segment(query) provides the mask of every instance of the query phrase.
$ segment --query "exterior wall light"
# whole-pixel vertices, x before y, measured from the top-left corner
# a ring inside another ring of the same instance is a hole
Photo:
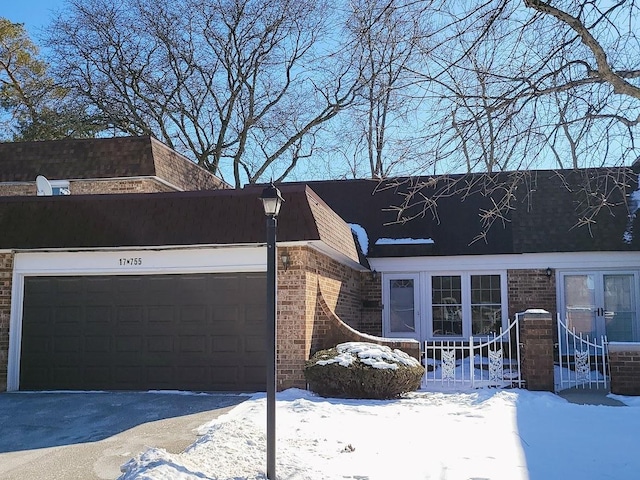
[[[281,262],[285,271],[287,271],[290,264],[290,258],[288,254],[287,253],[283,253],[280,258],[281,260]]]

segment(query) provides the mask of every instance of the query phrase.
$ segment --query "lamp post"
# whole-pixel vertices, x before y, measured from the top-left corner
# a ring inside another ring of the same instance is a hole
[[[267,384],[266,388],[267,392],[267,480],[276,480],[275,468],[276,454],[275,420],[276,414],[275,410],[277,375],[277,328],[276,317],[277,299],[276,276],[276,235],[277,219],[283,199],[278,189],[272,183],[264,189],[260,198],[263,204],[265,214],[267,218],[266,224],[267,228],[267,334],[266,338],[267,346],[267,373],[266,378]]]

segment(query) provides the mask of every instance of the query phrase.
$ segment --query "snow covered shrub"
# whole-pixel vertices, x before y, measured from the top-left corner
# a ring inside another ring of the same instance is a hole
[[[416,359],[399,350],[375,344],[363,342],[349,342],[340,344],[333,348],[316,352],[305,365],[304,374],[311,390],[323,396],[347,398],[387,399],[398,397],[404,393],[416,390],[420,384],[424,369]]]

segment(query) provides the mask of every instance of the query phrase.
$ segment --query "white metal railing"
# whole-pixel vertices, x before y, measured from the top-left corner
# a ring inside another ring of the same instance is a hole
[[[445,340],[425,341],[424,346],[424,365],[426,370],[423,380],[422,388],[443,390],[494,387],[500,388],[509,387],[524,387],[521,372],[521,364],[519,330],[519,313],[515,319],[504,332],[501,328],[499,334],[471,337],[467,340]]]
[[[591,339],[589,335],[575,334],[575,328],[570,330],[566,323],[562,321],[559,313],[557,318],[558,340],[558,358],[554,374],[556,392],[573,387],[587,388],[600,387],[607,388],[609,379],[607,356],[607,340],[606,335],[596,336]]]

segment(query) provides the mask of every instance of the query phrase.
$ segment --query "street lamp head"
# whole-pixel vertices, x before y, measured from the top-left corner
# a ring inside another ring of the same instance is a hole
[[[265,215],[269,217],[277,217],[279,213],[281,205],[284,201],[278,188],[271,182],[269,186],[265,187],[260,198],[262,200],[264,209]]]

